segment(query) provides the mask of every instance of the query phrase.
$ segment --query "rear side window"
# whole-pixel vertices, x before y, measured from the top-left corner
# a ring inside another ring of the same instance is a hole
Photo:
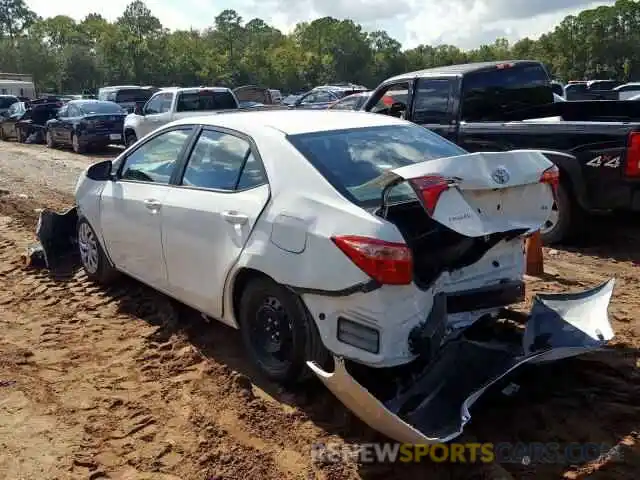
[[[231,109],[237,108],[237,103],[231,92],[227,91],[221,91],[204,90],[195,92],[184,92],[178,94],[177,106],[176,111],[181,112],[205,111]]]
[[[475,121],[487,119],[499,119],[503,112],[514,111],[545,104],[553,103],[553,94],[550,84],[550,80],[545,69],[538,64],[518,65],[470,73],[463,78],[462,91],[462,120]]]
[[[379,205],[383,188],[373,181],[389,170],[433,159],[466,154],[464,150],[440,136],[418,125],[388,125],[382,126],[294,135],[287,136],[289,140],[307,159],[338,191],[358,205]],[[394,189],[393,201],[404,201],[415,198],[412,190],[408,185],[402,184]]]
[[[260,161],[252,154],[250,142],[231,134],[210,130],[204,130],[198,139],[188,161],[181,184],[187,186],[216,190],[232,191],[250,188],[267,183]]]

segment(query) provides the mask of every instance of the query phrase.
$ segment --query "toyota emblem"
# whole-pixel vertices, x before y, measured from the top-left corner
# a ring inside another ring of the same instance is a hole
[[[510,177],[509,172],[503,167],[497,167],[499,168],[495,169],[491,175],[495,183],[502,185],[506,184],[509,181]]]

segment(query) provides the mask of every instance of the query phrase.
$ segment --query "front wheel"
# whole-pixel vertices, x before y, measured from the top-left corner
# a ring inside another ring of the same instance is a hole
[[[137,140],[137,137],[134,131],[127,131],[125,134],[125,147],[129,147],[134,144]]]
[[[86,219],[80,219],[78,223],[78,242],[80,258],[83,268],[89,279],[101,284],[107,284],[117,277],[117,271],[110,263],[105,254],[93,229]]]
[[[298,383],[309,378],[311,371],[305,363],[310,360],[316,362],[324,367],[329,359],[329,353],[323,345],[316,325],[299,298],[288,290],[267,278],[256,278],[247,285],[241,296],[239,321],[243,342],[253,363],[271,380],[287,385]]]
[[[540,230],[542,242],[546,245],[552,245],[578,237],[582,230],[585,213],[572,196],[569,187],[564,183],[560,183],[550,216]]]
[[[79,136],[75,133],[73,133],[71,138],[72,148],[74,152],[80,154],[85,152],[86,150],[86,146],[80,142]]]

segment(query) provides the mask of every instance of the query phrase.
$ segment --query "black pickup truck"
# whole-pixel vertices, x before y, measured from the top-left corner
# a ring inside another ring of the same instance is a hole
[[[561,181],[553,214],[541,231],[544,243],[551,244],[577,237],[586,223],[587,214],[620,210],[640,210],[640,102],[598,100],[573,102],[554,102],[550,76],[544,66],[537,61],[502,61],[448,66],[409,73],[390,78],[377,87],[362,110],[401,117],[430,129],[471,152],[528,149],[544,150],[548,158],[558,166],[561,172]]]

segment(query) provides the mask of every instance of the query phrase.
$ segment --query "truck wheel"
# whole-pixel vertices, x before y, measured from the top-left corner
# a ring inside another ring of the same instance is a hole
[[[125,133],[125,147],[128,147],[132,145],[137,141],[137,137],[134,131],[128,131],[126,132]]]
[[[552,212],[550,217],[540,230],[542,242],[546,245],[551,245],[570,240],[579,235],[582,229],[585,215],[585,213],[572,196],[570,190],[566,184],[561,182],[558,189]]]
[[[110,263],[105,254],[93,229],[86,219],[83,218],[78,221],[78,242],[80,257],[83,268],[89,279],[97,283],[104,284],[110,284],[117,276],[118,272]]]
[[[270,379],[285,385],[299,383],[309,378],[312,372],[305,363],[310,360],[315,361],[320,365],[326,365],[329,358],[329,354],[322,342],[316,325],[299,298],[288,290],[269,279],[257,277],[250,281],[242,293],[240,305],[239,322],[243,342],[252,362]]]

